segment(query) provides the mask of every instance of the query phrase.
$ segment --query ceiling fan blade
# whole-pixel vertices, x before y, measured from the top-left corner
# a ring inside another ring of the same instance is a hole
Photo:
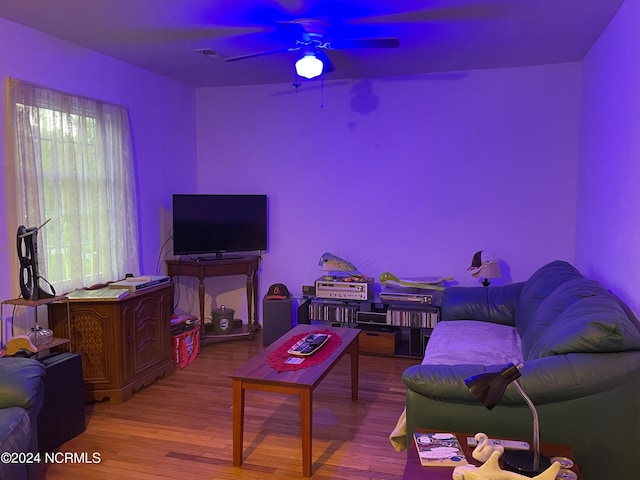
[[[289,36],[291,41],[296,41],[300,40],[304,43],[308,43],[312,40],[310,36],[304,25],[297,21],[278,21],[278,24],[285,33]]]
[[[226,58],[225,61],[229,62],[264,56],[281,53],[288,52],[296,51],[300,49],[300,46],[291,47],[273,50],[253,53],[249,54],[232,57]]]
[[[356,24],[408,23],[417,23],[441,21],[466,20],[501,17],[507,14],[515,8],[513,5],[509,5],[505,2],[493,3],[478,5],[465,5],[445,7],[432,7],[367,17],[352,19],[347,23]]]
[[[399,39],[395,38],[373,38],[369,39],[356,39],[334,40],[325,43],[322,47],[331,50],[337,50],[361,48],[398,48],[400,44]]]

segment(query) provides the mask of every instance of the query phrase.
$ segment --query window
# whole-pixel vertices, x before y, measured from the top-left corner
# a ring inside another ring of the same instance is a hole
[[[122,278],[127,272],[138,273],[137,213],[132,143],[127,109],[121,106],[57,91],[13,79],[7,79],[7,122],[11,155],[15,159],[13,174],[7,176],[7,187],[11,182],[15,192],[16,226],[38,227],[50,220],[38,233],[40,275],[53,285],[58,293]]]

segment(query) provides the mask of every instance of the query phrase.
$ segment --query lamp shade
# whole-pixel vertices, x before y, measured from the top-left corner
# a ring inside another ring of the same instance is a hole
[[[479,267],[477,271],[471,275],[474,277],[489,278],[497,278],[501,277],[501,272],[498,261],[494,262],[486,263]]]
[[[471,392],[487,409],[491,410],[501,399],[504,394],[508,384],[520,377],[521,375],[518,369],[515,365],[511,364],[499,372],[492,372],[480,374],[470,377],[465,380],[465,384]]]
[[[476,252],[472,258],[471,265],[466,269],[473,277],[479,277],[484,279],[482,283],[485,287],[489,286],[489,278],[498,278],[502,275],[497,257],[494,253],[485,250],[481,250]]]
[[[295,63],[296,72],[298,75],[308,79],[314,78],[322,74],[324,65],[322,61],[317,58],[313,52],[308,52],[301,58]]]

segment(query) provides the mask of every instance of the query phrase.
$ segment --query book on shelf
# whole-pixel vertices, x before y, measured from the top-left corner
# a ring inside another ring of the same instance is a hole
[[[453,433],[414,433],[414,442],[422,466],[439,466],[454,467],[468,464],[465,454],[457,438]]]
[[[67,297],[71,302],[76,301],[84,301],[88,300],[95,301],[112,301],[119,300],[129,294],[129,289],[117,289],[106,287],[105,288],[95,289],[82,289],[76,290],[68,294]]]

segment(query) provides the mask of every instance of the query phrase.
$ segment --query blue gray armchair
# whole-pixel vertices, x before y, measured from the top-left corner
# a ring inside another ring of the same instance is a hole
[[[35,359],[16,357],[2,357],[0,361],[0,451],[13,453],[18,452],[37,452],[37,417],[43,405],[44,389],[43,378],[45,374],[45,369],[41,363]],[[0,467],[0,479],[14,480],[37,479],[38,463],[7,463],[1,462]]]

